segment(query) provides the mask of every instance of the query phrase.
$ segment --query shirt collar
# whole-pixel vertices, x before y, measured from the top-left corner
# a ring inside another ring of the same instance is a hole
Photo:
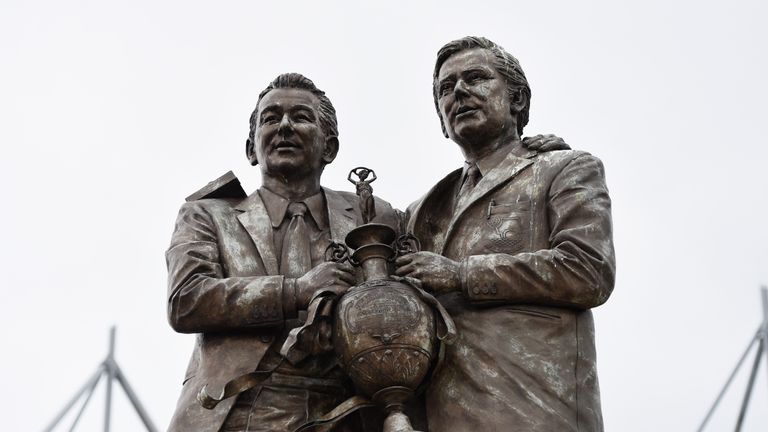
[[[508,145],[505,145],[499,148],[479,159],[476,162],[481,175],[484,177],[494,168],[500,164],[507,156],[512,149],[514,144],[512,146]]]
[[[279,227],[286,216],[287,209],[291,201],[284,197],[275,193],[264,187],[258,188],[258,190],[271,221],[273,228]],[[307,207],[310,215],[319,229],[324,230],[328,228],[328,220],[327,216],[324,196],[322,190],[314,195],[299,201],[304,203]]]

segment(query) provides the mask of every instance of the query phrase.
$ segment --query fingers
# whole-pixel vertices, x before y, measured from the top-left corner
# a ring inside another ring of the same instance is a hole
[[[414,272],[416,271],[416,267],[412,264],[408,264],[401,267],[396,268],[394,273],[398,276],[408,276],[415,277]]]
[[[337,281],[341,283],[346,284],[349,286],[354,285],[356,282],[356,278],[354,274],[355,273],[338,270],[337,269],[336,277]]]
[[[398,267],[405,265],[412,262],[416,255],[416,253],[412,253],[397,257],[395,261],[395,265]]]
[[[532,150],[538,150],[544,145],[544,141],[545,137],[542,135],[537,135],[530,137],[525,137],[521,140],[524,147]]]

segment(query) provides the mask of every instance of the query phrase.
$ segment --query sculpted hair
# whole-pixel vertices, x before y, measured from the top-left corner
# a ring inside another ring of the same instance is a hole
[[[285,88],[290,88],[306,90],[315,95],[319,101],[319,123],[326,137],[338,137],[338,130],[336,112],[331,102],[324,92],[316,87],[313,81],[298,73],[286,73],[280,75],[271,82],[259,95],[256,106],[250,117],[249,141],[253,142],[255,137],[255,131],[258,125],[257,115],[258,115],[259,104],[265,95],[274,89]]]
[[[433,77],[433,93],[434,101],[444,135],[448,136],[439,108],[438,77],[440,69],[446,60],[459,52],[476,48],[482,48],[491,52],[494,58],[493,66],[498,73],[504,77],[510,101],[515,101],[515,92],[520,91],[525,98],[525,106],[517,115],[517,132],[522,136],[523,128],[528,125],[531,91],[524,73],[517,59],[497,44],[483,37],[468,36],[445,44],[438,52]]]

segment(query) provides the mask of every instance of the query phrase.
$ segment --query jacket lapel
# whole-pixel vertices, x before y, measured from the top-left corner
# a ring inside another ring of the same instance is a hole
[[[423,223],[423,219],[430,209],[424,205],[432,200],[436,194],[444,197],[446,193],[454,193],[450,192],[463,171],[461,168],[450,173],[441,180],[434,186],[421,198],[412,205],[407,223],[407,233],[415,233],[416,225]]]
[[[328,213],[328,218],[331,237],[331,240],[337,242],[343,242],[347,233],[358,226],[353,205],[348,202],[342,195],[337,192],[327,188],[323,188],[325,195]]]
[[[507,182],[514,177],[521,171],[533,163],[532,160],[526,157],[519,157],[511,151],[506,158],[482,178],[472,191],[469,197],[465,202],[464,206],[455,210],[446,231],[445,241],[439,253],[443,254],[444,245],[448,243],[450,237],[457,223],[466,211],[479,200],[500,185]],[[535,155],[534,151],[531,155]]]
[[[252,239],[261,257],[268,275],[279,275],[279,270],[274,245],[272,224],[263,202],[257,190],[235,207],[238,210],[243,211],[237,217]]]

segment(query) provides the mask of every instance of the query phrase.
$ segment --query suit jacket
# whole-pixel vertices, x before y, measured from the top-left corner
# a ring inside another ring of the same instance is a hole
[[[590,309],[605,302],[613,289],[615,267],[609,197],[600,160],[581,151],[556,151],[539,154],[516,145],[504,159],[481,179],[462,208],[452,208],[463,170],[453,171],[408,210],[408,227],[422,242],[422,248],[461,262],[462,291],[440,297],[457,324],[458,337],[454,344],[445,347],[444,360],[427,389],[427,412],[430,430],[440,431],[503,430],[547,432],[551,431],[603,431],[596,368],[593,321]]]
[[[210,395],[218,395],[227,381],[256,369],[269,346],[282,331],[285,318],[282,292],[283,278],[279,273],[273,238],[273,228],[259,193],[255,192],[246,198],[202,199],[185,203],[180,210],[166,258],[168,266],[168,319],[174,330],[183,333],[198,333],[197,340],[184,380],[183,387],[169,430],[182,432],[197,431],[218,431],[234,402],[235,396],[224,401],[212,410],[204,409],[195,398],[205,384]],[[324,189],[332,241],[343,242],[347,233],[362,222],[355,194]],[[397,226],[398,218],[388,203],[377,198],[377,222]]]

